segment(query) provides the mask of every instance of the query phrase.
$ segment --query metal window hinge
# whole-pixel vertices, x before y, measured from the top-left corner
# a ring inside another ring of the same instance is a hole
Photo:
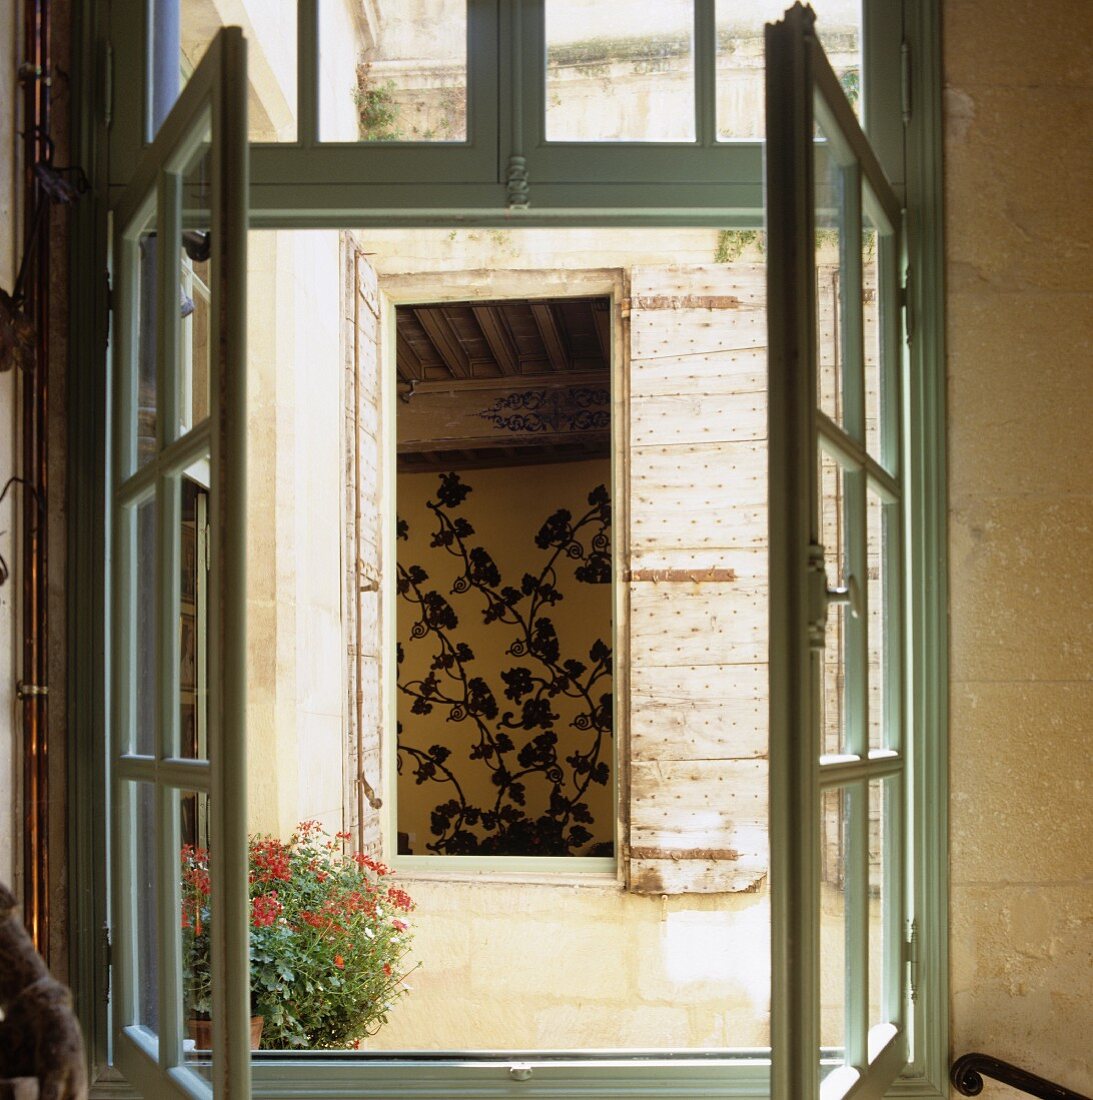
[[[31,684],[19,680],[16,685],[16,698],[22,701],[30,698],[48,696],[49,692],[48,686]]]
[[[101,942],[103,954],[105,976],[104,987],[104,1002],[108,1004],[110,1000],[112,959],[112,942],[110,925],[104,923],[101,930]]]
[[[908,968],[908,973],[910,997],[913,1004],[917,999],[919,980],[919,935],[917,918],[911,920],[908,930],[907,938],[904,945],[904,960]]]
[[[900,304],[904,314],[905,340],[910,346],[914,327],[914,319],[912,293],[912,272],[909,266],[906,271],[904,284],[900,289],[899,296]]]
[[[620,299],[619,302],[620,316],[625,319],[630,317],[632,305],[631,298],[626,297]]]
[[[827,593],[828,589],[823,546],[818,544],[811,544],[809,548],[808,565],[808,628],[810,649],[823,651],[825,644],[825,639],[828,603]]]
[[[912,70],[911,47],[907,40],[902,40],[900,47],[900,66],[901,70],[900,89],[902,121],[906,125],[910,122],[912,114]]]

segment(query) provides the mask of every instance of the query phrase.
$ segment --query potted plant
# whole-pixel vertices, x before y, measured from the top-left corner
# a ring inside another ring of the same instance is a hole
[[[251,1012],[261,1019],[261,1046],[268,1049],[301,1048],[344,1049],[373,1034],[386,1022],[389,1009],[408,990],[404,983],[410,936],[405,917],[414,907],[408,893],[392,884],[388,867],[366,855],[343,851],[348,832],[331,837],[314,821],[304,821],[286,842],[265,834],[249,838]],[[206,850],[185,844],[181,852],[183,949],[186,1015],[196,1021],[209,1020],[211,1009],[209,854]],[[195,1035],[199,1046],[208,1046],[203,1036]]]

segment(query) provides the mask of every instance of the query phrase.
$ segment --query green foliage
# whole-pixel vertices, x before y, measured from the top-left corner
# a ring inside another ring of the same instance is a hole
[[[719,231],[716,243],[714,262],[722,264],[733,262],[741,256],[747,248],[754,245],[761,253],[765,245],[765,237],[763,231],[758,229],[725,229]]]
[[[343,854],[347,832],[331,839],[314,821],[301,823],[286,843],[269,836],[252,836],[249,847],[251,916],[250,931],[251,1010],[264,1018],[263,1048],[346,1049],[379,1030],[396,1000],[407,992],[405,963],[411,939],[403,916],[414,908],[408,893],[388,883],[389,869],[361,853]],[[181,852],[183,948],[186,1014],[206,1018],[211,1015],[210,924],[210,886],[207,851],[187,844]]]
[[[861,89],[860,72],[858,68],[849,68],[841,74],[839,80],[841,86],[851,105],[856,106],[860,98]]]
[[[353,92],[353,101],[357,108],[359,138],[363,141],[396,141],[401,139],[401,134],[397,126],[399,110],[394,98],[395,84],[389,80],[379,85],[372,74],[372,64],[368,61],[361,61],[356,68],[356,86]]]

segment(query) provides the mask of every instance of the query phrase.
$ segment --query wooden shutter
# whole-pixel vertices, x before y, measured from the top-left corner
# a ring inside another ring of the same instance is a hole
[[[352,832],[356,848],[376,857],[382,854],[380,802],[382,753],[381,748],[381,552],[380,515],[382,480],[380,422],[379,292],[376,272],[362,252],[354,234],[346,233],[342,239],[345,313],[345,383],[346,553],[345,616],[347,647],[347,722],[344,811],[347,830]]]
[[[630,610],[629,885],[637,893],[733,892],[758,889],[767,874],[767,693],[766,342],[765,271],[760,265],[713,265],[633,269],[631,280],[630,319],[629,519],[627,556]]]

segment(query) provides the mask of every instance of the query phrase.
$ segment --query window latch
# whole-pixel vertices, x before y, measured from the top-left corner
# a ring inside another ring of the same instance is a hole
[[[856,577],[850,576],[845,587],[826,588],[826,604],[846,605],[852,618],[857,619],[861,614],[861,592]]]
[[[828,609],[831,604],[846,605],[851,616],[856,619],[860,617],[862,610],[861,589],[855,576],[848,576],[846,586],[829,588],[824,559],[824,547],[819,544],[811,544],[809,550],[808,572],[809,608],[809,634],[810,648],[821,651],[824,647]]]

